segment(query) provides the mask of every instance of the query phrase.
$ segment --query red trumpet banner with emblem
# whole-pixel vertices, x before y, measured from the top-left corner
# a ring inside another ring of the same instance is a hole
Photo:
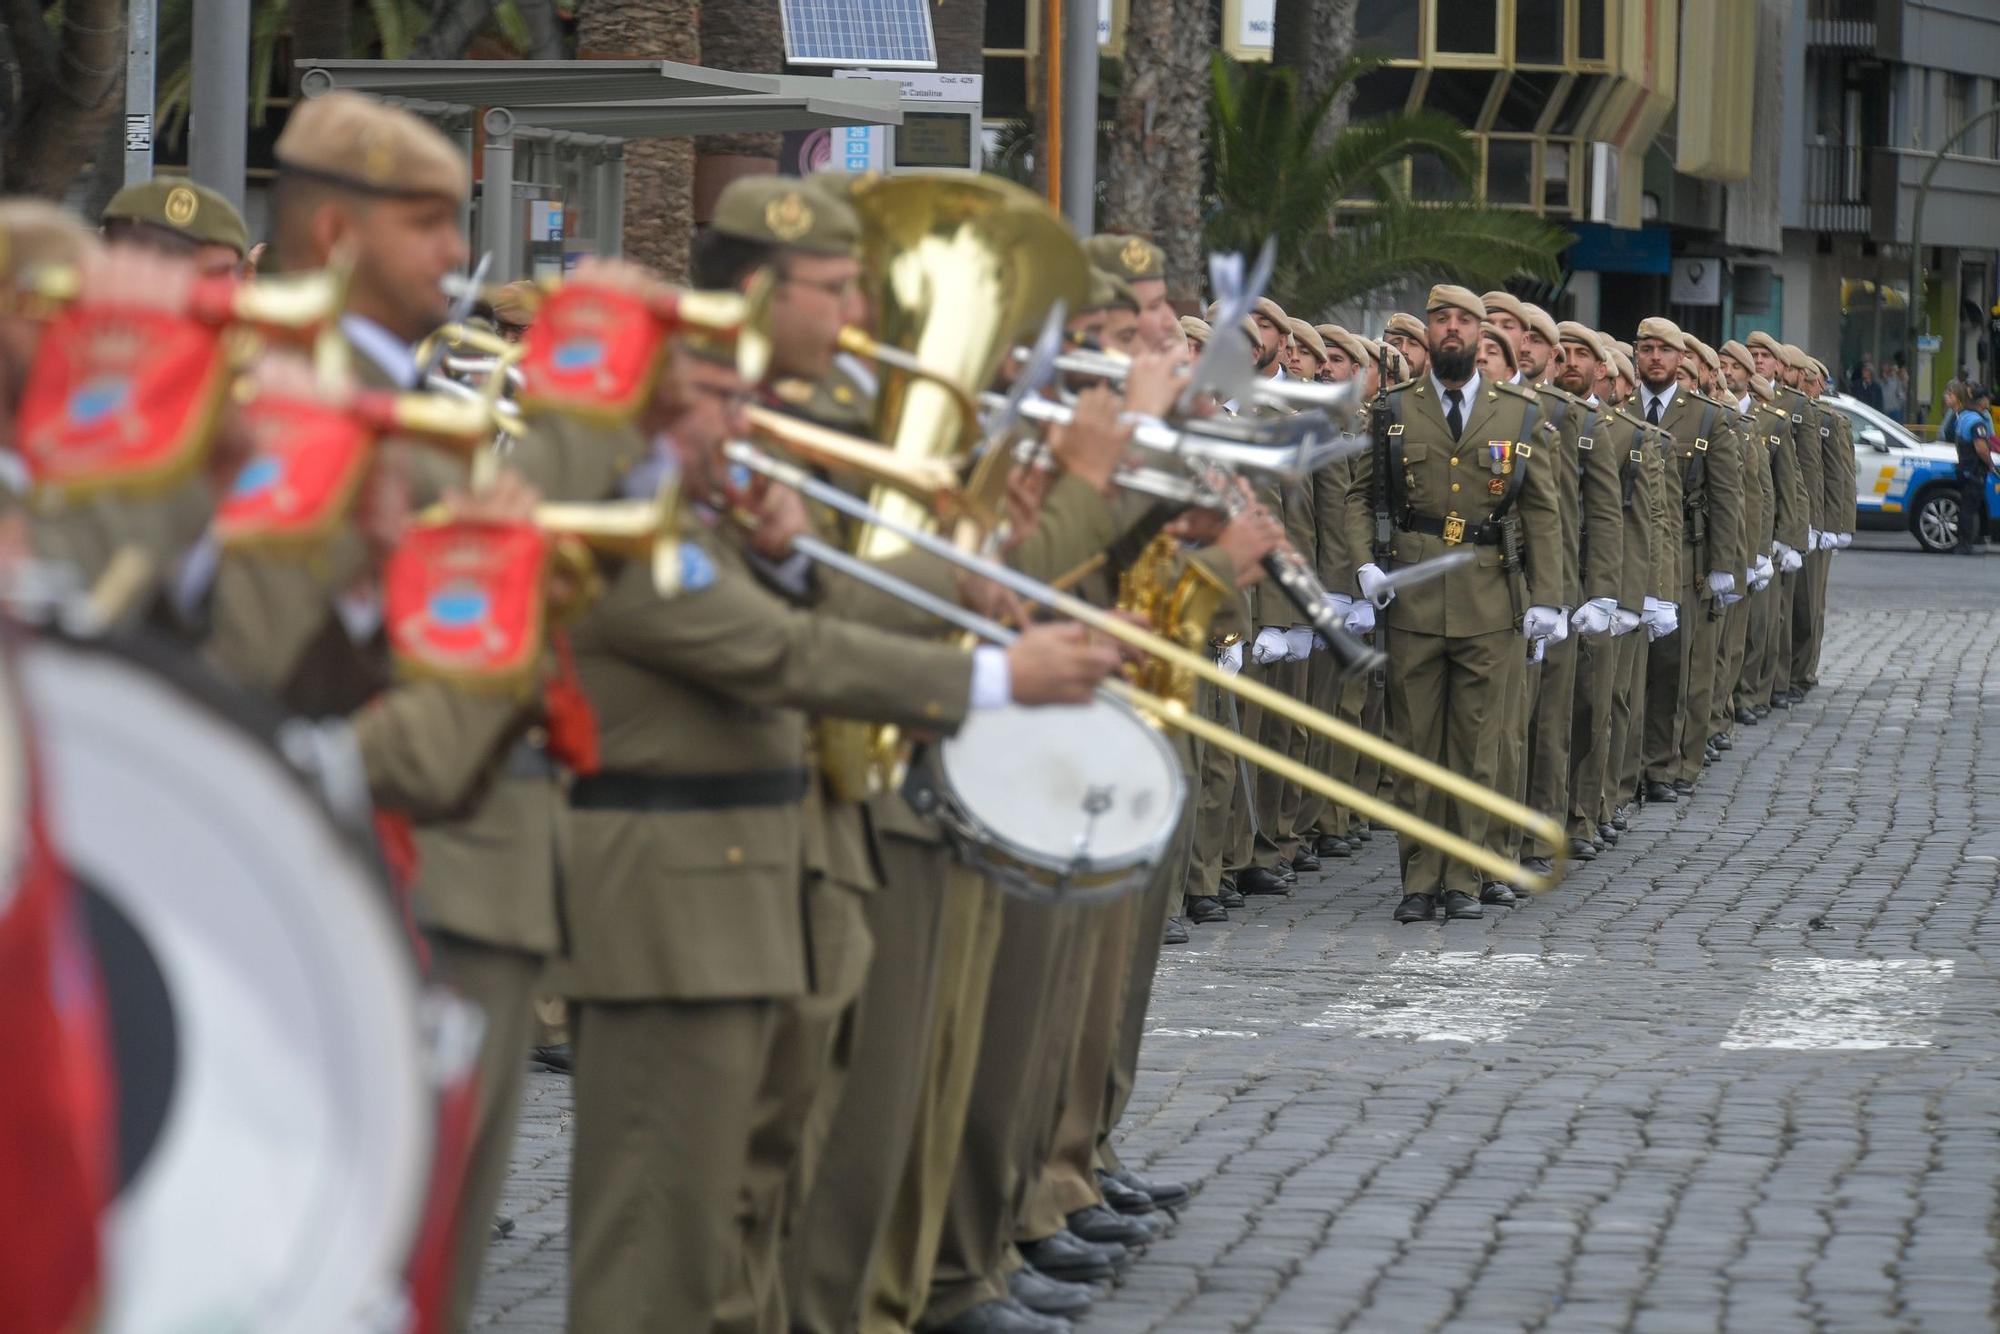
[[[18,450],[37,490],[71,500],[103,492],[147,492],[170,486],[188,475],[204,457],[231,379],[220,331],[210,324],[161,311],[92,304],[73,306],[57,315],[44,330],[24,392],[18,419]]]
[[[262,394],[243,409],[244,422],[253,442],[253,454],[235,477],[230,490],[217,509],[214,525],[218,539],[228,546],[264,542],[316,542],[334,534],[367,472],[375,432],[348,409],[300,399]]]
[[[527,335],[518,397],[525,411],[562,411],[605,423],[623,422],[638,414],[652,391],[659,372],[667,329],[643,297],[611,288],[569,282],[547,297]]]
[[[385,573],[385,605],[390,643],[400,669],[409,675],[442,677],[470,685],[527,690],[544,643],[547,537],[531,523],[461,520],[412,529],[392,555]]]

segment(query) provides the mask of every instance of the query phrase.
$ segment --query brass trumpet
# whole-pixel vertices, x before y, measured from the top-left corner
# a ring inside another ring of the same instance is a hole
[[[923,550],[1151,656],[1194,679],[1214,685],[1480,809],[1559,849],[1564,846],[1559,823],[1501,794],[1267,686],[1223,671],[1214,661],[1011,569],[963,551],[937,536],[901,522],[792,465],[766,455],[745,441],[725,446],[725,457],[865,524],[874,525]],[[1186,732],[1498,879],[1535,893],[1551,888],[1554,880],[1373,795],[1340,782],[1200,716],[1176,700],[1165,699],[1114,680],[1103,689],[1163,724]],[[989,629],[978,617],[954,622],[981,633]],[[894,593],[885,580],[876,585]]]

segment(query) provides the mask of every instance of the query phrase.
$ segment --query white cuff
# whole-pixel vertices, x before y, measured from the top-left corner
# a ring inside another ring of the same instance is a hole
[[[1010,668],[1005,648],[995,645],[982,645],[973,650],[969,707],[973,710],[1005,708],[1012,703]]]

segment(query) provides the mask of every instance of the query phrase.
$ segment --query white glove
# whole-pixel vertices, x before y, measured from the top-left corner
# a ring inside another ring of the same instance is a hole
[[[1830,551],[1836,548],[1838,544],[1838,534],[1822,530],[1819,534],[1819,550]]]
[[[1781,542],[1774,543],[1778,559],[1777,564],[1778,570],[1783,573],[1795,573],[1802,568],[1802,555],[1796,550]]]
[[[1838,549],[1845,549],[1851,546],[1854,535],[1851,531],[1849,532],[1843,532],[1836,535]]]
[[[1356,573],[1357,583],[1364,599],[1379,607],[1386,607],[1395,595],[1393,588],[1386,587],[1388,576],[1374,563],[1367,563],[1360,566]]]
[[[1599,598],[1587,601],[1574,612],[1570,619],[1571,626],[1582,636],[1598,636],[1608,633],[1611,627],[1613,615],[1617,609],[1615,599]]]
[[[1243,643],[1239,640],[1222,650],[1217,660],[1218,667],[1227,674],[1234,675],[1240,672],[1243,662]]]
[[[1567,622],[1560,608],[1539,605],[1530,607],[1523,617],[1522,632],[1529,639],[1560,639],[1566,634]]]
[[[1706,585],[1713,596],[1721,597],[1733,593],[1736,586],[1735,576],[1729,572],[1711,569],[1706,578]]]
[[[1273,664],[1288,659],[1290,647],[1285,630],[1275,627],[1264,627],[1258,631],[1251,649],[1251,660],[1261,666]]]
[[[1820,533],[1817,529],[1809,525],[1805,552],[1811,552],[1819,549]]]
[[[1768,586],[1775,573],[1775,569],[1769,557],[1759,554],[1754,558],[1748,581],[1750,587],[1755,591],[1761,592]]]
[[[1365,635],[1373,632],[1377,624],[1377,609],[1371,602],[1365,601],[1352,602],[1345,619],[1346,630],[1355,635]]]
[[[1611,635],[1617,637],[1626,634],[1639,627],[1645,618],[1640,614],[1619,608],[1612,613]]]
[[[1677,604],[1647,596],[1645,600],[1642,621],[1647,627],[1649,639],[1654,641],[1675,633],[1678,628],[1678,609]]]
[[[1314,648],[1314,642],[1317,637],[1312,627],[1294,625],[1283,633],[1288,646],[1287,660],[1302,662],[1308,660]]]

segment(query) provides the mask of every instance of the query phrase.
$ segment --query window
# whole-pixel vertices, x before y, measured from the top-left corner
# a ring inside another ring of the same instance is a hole
[[[1580,76],[1575,80],[1563,105],[1550,126],[1555,134],[1567,135],[1576,132],[1591,97],[1602,81],[1601,76]]]
[[[1373,70],[1357,82],[1349,119],[1358,120],[1380,114],[1403,111],[1407,105],[1410,93],[1419,71],[1413,68],[1391,67]]]
[[[1476,54],[1492,56],[1498,54],[1498,0],[1447,0],[1437,6],[1435,13],[1435,50],[1441,54]]]
[[[1571,186],[1576,147],[1572,141],[1552,139],[1546,143],[1543,156],[1541,193],[1543,208],[1550,212],[1569,212],[1572,208]]]
[[[1495,139],[1487,143],[1486,199],[1489,204],[1533,207],[1535,203],[1534,151],[1536,143],[1531,139]]]
[[[1431,72],[1424,100],[1425,108],[1448,114],[1468,128],[1478,128],[1485,104],[1497,75],[1489,70],[1437,69]]]
[[[1968,75],[1950,74],[1946,76],[1945,99],[1944,134],[1947,141],[1961,131],[1972,116],[1973,88],[1973,77]]]
[[[1422,7],[1414,0],[1359,0],[1355,22],[1354,49],[1358,52],[1368,52],[1394,58],[1414,59],[1420,56],[1419,30]]]
[[[1502,131],[1525,133],[1536,130],[1543,116],[1549,112],[1565,76],[1555,72],[1517,72],[1511,77],[1494,118],[1494,127]]]
[[[1430,153],[1412,155],[1411,161],[1411,197],[1421,201],[1456,201],[1468,199],[1470,195],[1466,184],[1457,179],[1441,160]]]
[[[1607,59],[1607,6],[1610,0],[1578,0],[1577,19],[1577,58],[1581,61],[1601,62]]]
[[[1565,0],[1516,0],[1515,23],[1515,64],[1536,64],[1561,65],[1565,56]]]

